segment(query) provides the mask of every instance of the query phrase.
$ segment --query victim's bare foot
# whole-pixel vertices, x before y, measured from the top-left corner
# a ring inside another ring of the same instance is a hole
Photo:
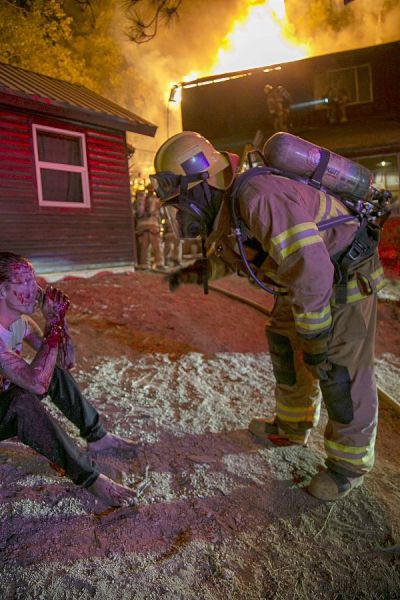
[[[114,449],[117,450],[133,451],[134,452],[137,450],[138,444],[133,441],[119,436],[111,433],[107,433],[104,437],[99,440],[87,444],[88,451],[96,453]]]
[[[128,507],[136,504],[136,495],[135,491],[115,482],[103,474],[100,474],[93,484],[86,489],[90,492],[105,504],[109,506],[118,507]]]

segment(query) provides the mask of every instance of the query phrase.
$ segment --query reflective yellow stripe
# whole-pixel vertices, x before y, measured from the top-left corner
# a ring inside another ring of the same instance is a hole
[[[315,220],[317,224],[318,223],[322,220],[326,213],[327,207],[327,197],[325,193],[321,191],[319,191],[320,201],[319,209]]]
[[[319,190],[320,199],[320,203],[318,213],[315,220],[317,224],[318,223],[334,218],[338,216],[342,216],[349,215],[349,211],[346,207],[341,201],[334,197]],[[345,225],[354,225],[354,221],[348,221],[343,224]]]
[[[279,401],[276,406],[277,406],[277,409],[281,409],[289,413],[306,415],[304,414],[314,414],[315,408],[314,406],[288,406]]]
[[[301,418],[297,416],[289,416],[284,412],[277,410],[276,415],[277,413],[277,418],[278,417],[283,421],[294,423],[296,423],[304,421],[308,421],[312,422],[314,420],[308,417],[302,418]]]
[[[299,224],[298,224],[279,234],[271,239],[271,248],[270,253],[273,257],[275,261],[279,264],[286,258],[300,248],[319,243],[323,243],[316,224],[313,222],[308,222]],[[310,232],[303,237],[300,237],[303,232]]]
[[[319,312],[301,313],[297,313],[293,310],[294,317],[297,331],[314,332],[320,330],[327,330],[331,326],[332,320],[330,304],[323,309],[323,310]]]
[[[298,240],[290,245],[286,247],[281,249],[278,254],[281,262],[300,248],[319,243],[323,242],[320,234],[316,235],[308,236],[308,237]]]
[[[348,215],[349,213],[348,209],[347,209],[343,203],[334,197],[330,197],[331,201],[331,209],[329,214],[328,217],[334,217],[344,215]]]
[[[276,409],[277,416],[283,421],[292,422],[296,422],[309,421],[314,423],[318,422],[320,414],[320,405],[315,406],[303,407],[290,407],[285,405],[281,402],[277,402]]]
[[[303,318],[306,321],[312,319],[321,319],[327,315],[330,314],[330,305],[328,305],[320,311],[316,312],[298,313],[294,312],[296,316],[296,320],[300,322]]]
[[[356,454],[361,454],[366,452],[370,450],[370,445],[365,446],[363,447],[353,446],[349,446],[335,442],[330,440],[326,440],[325,444],[331,447],[331,448],[339,451],[345,453]]]
[[[362,300],[368,295],[363,291],[361,286],[357,278],[356,278],[348,282],[347,287],[347,304]],[[380,266],[374,272],[370,274],[369,278],[374,285],[376,291],[378,291],[384,287],[386,282],[385,281],[383,268]],[[364,279],[366,285],[370,285],[370,283],[367,276],[360,274],[360,277]],[[370,291],[373,293],[374,289]]]
[[[325,440],[325,448],[329,458],[340,460],[356,465],[365,465],[369,466],[373,461],[374,457],[374,448],[375,436],[371,441],[370,445],[364,447],[346,446],[329,440]]]
[[[305,223],[298,224],[284,231],[271,239],[271,244],[274,246],[279,245],[282,241],[286,240],[294,235],[298,233],[310,229],[318,230],[316,224],[312,222],[307,222]]]

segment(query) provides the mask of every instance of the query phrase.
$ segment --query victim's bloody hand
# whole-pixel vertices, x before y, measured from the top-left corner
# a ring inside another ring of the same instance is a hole
[[[44,292],[42,304],[41,308],[43,316],[44,316],[47,322],[59,322],[63,320],[70,304],[70,301],[67,295],[60,290],[50,285]]]

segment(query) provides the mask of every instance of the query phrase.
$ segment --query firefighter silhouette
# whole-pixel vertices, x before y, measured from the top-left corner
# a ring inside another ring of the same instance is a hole
[[[174,232],[165,210],[161,209],[161,215],[163,232],[164,252],[164,262],[165,266],[177,266],[181,264],[182,260],[182,240],[179,239]]]
[[[137,237],[138,247],[138,263],[141,268],[151,268],[151,250],[154,258],[154,266],[157,268],[163,268],[163,259],[161,250],[160,227],[160,204],[158,199],[153,190],[149,187],[144,191],[138,191],[135,203],[135,229]]]
[[[292,99],[290,93],[281,85],[274,87],[267,83],[264,88],[264,92],[267,98],[267,112],[272,122],[273,128],[275,132],[282,131],[289,131],[290,127],[289,119],[290,117],[290,107]]]
[[[339,123],[346,123],[348,120],[346,110],[347,105],[348,101],[348,96],[344,88],[339,88],[336,84],[332,84],[329,88],[326,97],[328,99],[327,110],[327,116],[328,122],[332,124]]]

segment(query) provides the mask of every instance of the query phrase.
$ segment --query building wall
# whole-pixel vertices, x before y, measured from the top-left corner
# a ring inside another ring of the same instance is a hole
[[[133,228],[125,134],[121,132],[87,128],[83,124],[73,125],[65,122],[27,114],[0,107],[0,249],[21,253],[30,258],[39,272],[61,271],[129,265],[133,263]],[[85,132],[89,172],[91,208],[81,208],[39,207],[37,195],[36,178],[31,127],[32,123]]]

